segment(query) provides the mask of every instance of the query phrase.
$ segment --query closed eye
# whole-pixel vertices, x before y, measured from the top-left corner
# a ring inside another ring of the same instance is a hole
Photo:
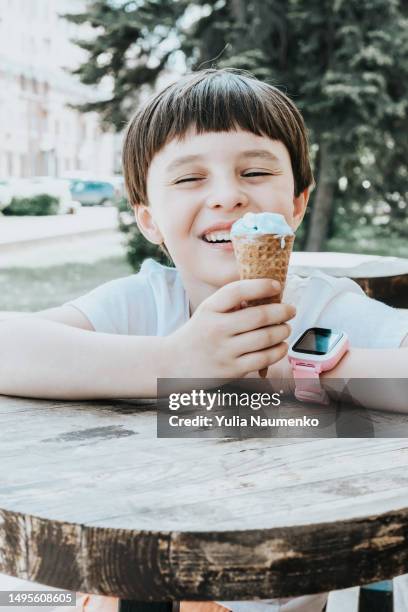
[[[185,182],[190,182],[198,180],[201,180],[201,177],[189,177],[191,178],[181,179],[175,182],[175,184],[179,184]]]
[[[272,175],[272,173],[258,172],[253,172],[242,175],[242,176],[252,178],[258,176],[263,176]],[[175,184],[178,184],[186,182],[191,182],[199,180],[202,180],[203,177],[188,177],[190,178],[181,179],[175,182]]]
[[[253,177],[258,176],[271,175],[271,173],[257,172],[250,172],[252,173],[248,173],[242,176],[246,177]]]

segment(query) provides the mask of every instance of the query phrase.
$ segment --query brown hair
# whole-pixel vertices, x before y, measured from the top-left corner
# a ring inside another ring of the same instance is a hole
[[[234,130],[238,127],[258,135],[281,141],[287,148],[290,156],[295,185],[295,196],[300,195],[304,189],[314,184],[310,161],[307,135],[302,116],[292,101],[277,88],[259,80],[246,71],[231,68],[217,69],[211,68],[187,74],[154,95],[132,116],[126,131],[123,150],[123,168],[127,192],[131,205],[148,204],[146,183],[149,165],[156,153],[174,138],[182,139],[189,128],[194,126],[198,133]]]

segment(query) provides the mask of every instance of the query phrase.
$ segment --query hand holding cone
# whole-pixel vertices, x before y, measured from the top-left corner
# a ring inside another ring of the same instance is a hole
[[[293,233],[290,235],[282,235],[262,233],[256,234],[235,234],[231,231],[231,238],[240,273],[240,279],[267,278],[278,280],[281,285],[281,289],[280,293],[273,297],[260,300],[254,300],[248,303],[248,306],[252,306],[271,303],[281,303],[286,280],[290,257],[292,250],[295,237]],[[264,368],[259,372],[261,377],[265,377],[267,373],[268,368]]]

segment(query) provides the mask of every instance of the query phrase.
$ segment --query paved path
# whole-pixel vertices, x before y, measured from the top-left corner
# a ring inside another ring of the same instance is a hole
[[[84,207],[73,215],[31,216],[14,217],[0,216],[0,248],[9,247],[17,243],[23,243],[60,236],[75,235],[85,233],[116,229],[118,225],[117,220],[117,211],[115,207]]]
[[[18,248],[14,247],[6,250],[0,247],[0,270],[8,269],[16,267],[35,268],[40,268],[70,263],[92,263],[106,258],[117,257],[125,257],[124,235],[117,230],[107,230],[96,233],[88,234],[81,234],[47,240],[39,240],[34,243],[26,244],[21,244]]]

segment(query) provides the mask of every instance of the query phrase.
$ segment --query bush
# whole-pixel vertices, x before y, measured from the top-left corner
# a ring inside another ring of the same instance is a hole
[[[16,216],[21,216],[30,215],[38,216],[53,215],[58,213],[59,205],[59,199],[53,196],[46,194],[40,194],[32,197],[22,198],[14,197],[9,205],[3,211],[3,215]]]
[[[132,209],[126,198],[122,198],[117,204],[119,220],[119,228],[127,237],[127,251],[126,256],[129,263],[136,272],[138,272],[143,261],[148,258],[152,258],[162,264],[173,266],[173,263],[158,246],[149,242],[140,232],[137,226]]]
[[[121,197],[116,203],[119,212],[127,212],[131,213],[132,209],[126,197]]]
[[[144,260],[148,258],[151,258],[164,265],[168,265],[172,266],[173,264],[165,254],[158,246],[151,243],[145,239],[138,229],[136,223],[126,227],[125,233],[127,234],[127,260],[135,271],[139,271],[141,265]]]

